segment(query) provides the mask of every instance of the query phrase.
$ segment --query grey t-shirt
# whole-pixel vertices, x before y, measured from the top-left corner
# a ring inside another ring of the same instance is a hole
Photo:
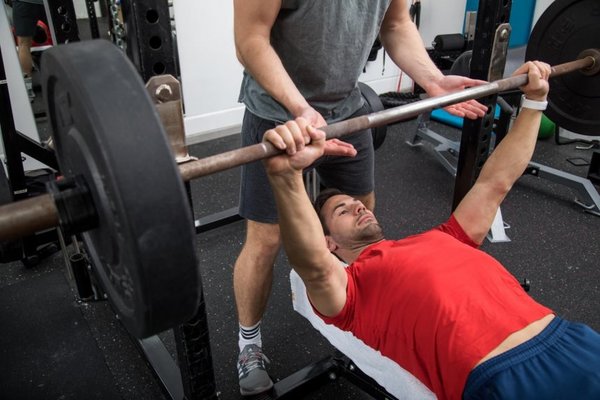
[[[281,9],[271,31],[271,43],[291,78],[311,106],[321,113],[328,122],[333,122],[347,118],[363,105],[363,100],[357,85],[358,79],[366,63],[370,51],[379,31],[381,23],[391,0],[283,0]],[[284,107],[270,96],[254,79],[248,71],[244,71],[239,100],[244,103],[249,111],[258,116],[265,119],[283,122],[294,117]]]

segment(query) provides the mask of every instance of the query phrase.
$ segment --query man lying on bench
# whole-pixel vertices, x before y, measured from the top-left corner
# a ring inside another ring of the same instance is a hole
[[[488,232],[498,207],[516,180],[520,177],[532,156],[548,89],[549,65],[538,62],[528,62],[514,73],[528,73],[529,83],[521,88],[527,100],[512,128],[486,162],[477,181],[458,206],[448,221],[431,230],[399,240],[386,240],[374,215],[357,200],[336,191],[325,191],[317,200],[314,209],[307,195],[302,178],[302,170],[325,153],[353,155],[354,150],[335,141],[325,142],[323,134],[299,118],[267,132],[264,139],[287,153],[264,161],[277,203],[283,243],[292,266],[304,281],[311,304],[324,321],[348,331],[410,372],[441,399],[540,399],[577,397],[584,399],[600,398],[600,335],[585,325],[566,322],[527,295],[517,280],[497,261],[477,248]],[[345,269],[335,255],[350,265]]]

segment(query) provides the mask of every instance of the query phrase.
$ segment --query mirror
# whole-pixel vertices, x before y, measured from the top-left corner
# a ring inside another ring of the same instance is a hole
[[[11,26],[11,30],[16,47],[18,61],[20,66],[25,85],[26,91],[34,116],[45,113],[40,110],[41,98],[39,90],[39,82],[40,60],[43,50],[51,46],[52,42],[50,31],[48,27],[48,20],[45,7],[43,0],[4,0],[11,8],[6,10]]]
[[[6,79],[2,84],[6,85],[10,100],[15,128],[17,130],[35,141],[39,141],[39,136],[27,90],[26,83],[20,63],[13,27],[13,8],[4,1],[0,8],[0,39],[3,71]],[[4,151],[2,148],[2,153],[4,156]],[[26,168],[31,166],[26,165]]]
[[[49,139],[45,106],[41,89],[41,73],[43,52],[58,42],[61,43],[79,39],[86,40],[96,37],[109,38],[108,20],[106,16],[110,11],[110,3],[115,3],[115,0],[3,0],[0,13],[2,52],[2,60],[6,74],[6,81],[9,91],[11,107],[16,130],[37,142],[44,143]],[[25,159],[25,170],[39,168],[39,163]],[[0,142],[0,153],[4,155],[2,140]]]

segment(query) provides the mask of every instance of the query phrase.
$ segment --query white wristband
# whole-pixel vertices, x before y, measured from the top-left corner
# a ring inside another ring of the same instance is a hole
[[[531,100],[526,98],[525,95],[522,95],[521,100],[521,108],[528,108],[530,109],[543,111],[546,110],[548,102],[546,101],[541,101]]]

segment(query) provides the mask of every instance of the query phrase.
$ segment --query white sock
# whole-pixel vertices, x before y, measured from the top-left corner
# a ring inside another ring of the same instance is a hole
[[[261,320],[252,326],[248,327],[243,326],[239,323],[239,338],[238,342],[240,353],[244,348],[244,347],[250,344],[256,345],[262,348],[262,341],[260,328]]]

